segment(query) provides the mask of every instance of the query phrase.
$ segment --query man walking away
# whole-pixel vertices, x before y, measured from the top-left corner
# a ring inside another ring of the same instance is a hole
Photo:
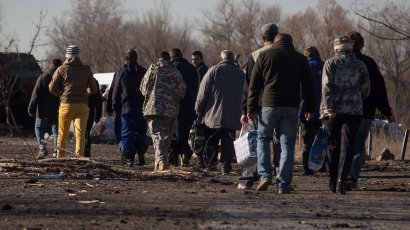
[[[144,117],[147,119],[149,132],[152,138],[155,153],[154,172],[167,170],[168,162],[168,148],[174,125],[178,115],[180,105],[180,101],[184,98],[186,85],[182,76],[175,66],[170,63],[170,55],[164,51],[160,55],[158,64],[152,64],[145,75],[140,86],[141,93],[145,98],[143,108]]]
[[[364,46],[364,39],[359,32],[354,31],[349,33],[349,37],[353,43],[353,54],[365,64],[369,75],[370,87],[370,93],[368,97],[363,100],[363,114],[356,139],[355,148],[352,166],[347,181],[349,187],[357,188],[357,184],[360,172],[365,162],[365,145],[372,122],[375,117],[376,108],[384,115],[386,116],[389,122],[395,122],[396,120],[388,101],[387,92],[385,82],[377,64],[371,57],[364,55],[361,51]]]
[[[195,110],[195,102],[198,91],[199,83],[197,72],[194,66],[190,64],[187,60],[183,58],[181,50],[177,48],[173,48],[170,53],[171,59],[172,64],[176,67],[181,74],[185,82],[186,86],[186,92],[184,97],[181,103],[179,110],[177,122],[176,139],[171,140],[169,156],[171,165],[178,166],[179,155],[182,155],[182,166],[186,167],[190,165],[189,164],[192,154],[192,152],[188,144],[189,132],[193,124],[196,117]]]
[[[244,84],[243,91],[241,109],[242,110],[241,121],[242,124],[248,123],[247,110],[248,88],[254,64],[258,58],[260,53],[268,49],[272,48],[274,41],[275,37],[278,33],[278,29],[277,24],[269,23],[262,26],[261,29],[262,38],[264,46],[261,48],[253,52],[249,55],[248,60],[246,66],[246,76]],[[239,180],[238,189],[250,189],[254,183],[254,182],[258,181],[259,177],[257,171],[257,165],[255,165],[245,168],[240,179]],[[279,157],[275,155],[277,155],[278,150],[275,145],[274,150],[274,155],[275,167],[278,166],[277,161]]]
[[[90,135],[94,122],[97,123],[99,122],[102,114],[102,97],[101,92],[99,89],[99,83],[96,79],[97,91],[97,93],[88,97],[89,114],[87,122],[86,131],[86,136],[84,157],[91,157],[91,137]]]
[[[223,164],[222,174],[229,174],[232,169],[231,163],[235,153],[233,142],[236,136],[236,130],[240,129],[241,125],[239,121],[241,113],[240,108],[242,91],[245,74],[234,64],[234,53],[228,50],[221,51],[221,62],[210,68],[201,83],[196,102],[195,109],[199,117],[204,118],[204,122],[208,129],[207,142],[204,153],[211,163],[213,158],[216,158],[215,146],[221,141],[221,161]]]
[[[52,94],[60,98],[60,102],[58,124],[59,125],[57,146],[60,148],[57,152],[57,157],[60,158],[65,156],[66,141],[71,123],[74,120],[76,142],[75,153],[78,158],[84,156],[86,126],[89,112],[88,103],[88,96],[97,93],[97,88],[95,80],[89,66],[83,65],[79,57],[80,49],[75,45],[69,45],[66,50],[66,59],[63,65],[56,70],[49,85],[49,89]]]
[[[51,94],[48,88],[48,86],[51,81],[53,75],[56,70],[63,62],[59,59],[52,59],[49,63],[49,71],[44,73],[38,77],[34,89],[33,88],[31,99],[28,108],[28,113],[31,117],[36,116],[35,123],[35,133],[36,137],[39,147],[39,152],[35,159],[42,159],[49,154],[48,153],[44,140],[44,136],[45,132],[50,130],[50,125],[51,128],[54,146],[53,157],[55,157],[57,153],[58,118],[59,98]]]
[[[270,143],[273,138],[274,129],[280,138],[281,150],[278,175],[276,181],[280,194],[291,192],[292,173],[294,161],[294,154],[298,117],[298,108],[300,104],[300,86],[302,86],[302,92],[305,96],[306,106],[306,116],[308,120],[312,117],[314,110],[314,87],[313,82],[306,57],[295,50],[291,36],[287,34],[281,33],[275,37],[275,46],[261,53],[258,58],[253,69],[249,88],[248,103],[248,119],[255,121],[257,116],[258,108],[258,102],[261,94],[261,109],[258,120],[258,143],[257,147],[258,163],[258,172],[261,178],[256,191],[266,191],[271,183],[273,171],[270,158]]]
[[[336,193],[337,186],[340,194],[346,194],[347,187],[346,182],[347,176],[351,168],[354,152],[354,148],[355,140],[363,112],[362,100],[368,96],[370,91],[370,86],[368,74],[365,64],[352,54],[352,41],[346,36],[342,36],[334,39],[334,46],[335,56],[327,60],[324,65],[322,80],[322,96],[320,112],[321,118],[326,119],[326,129],[328,133],[328,143],[329,177],[330,175],[329,187],[332,192]]]
[[[139,165],[145,165],[145,153],[148,146],[146,134],[147,130],[147,124],[142,113],[142,107],[144,102],[144,98],[139,89],[142,80],[146,72],[145,68],[137,64],[138,55],[136,51],[131,49],[127,51],[124,58],[125,62],[124,66],[117,72],[118,74],[114,85],[112,102],[114,110],[118,110],[121,108],[121,144],[120,148],[122,155],[122,162],[130,167],[132,167],[134,163],[135,154],[138,153]]]
[[[321,99],[321,85],[322,73],[324,62],[321,60],[319,52],[316,47],[312,46],[305,49],[304,54],[308,59],[310,70],[314,81],[315,89],[315,112],[313,118],[310,120],[306,120],[305,116],[306,108],[305,102],[306,101],[302,100],[300,108],[299,118],[301,123],[302,129],[302,137],[303,141],[302,154],[303,165],[304,171],[303,175],[309,176],[314,174],[313,170],[309,169],[308,165],[309,161],[310,152],[313,142],[318,131],[322,124],[319,118],[320,116],[319,111]]]

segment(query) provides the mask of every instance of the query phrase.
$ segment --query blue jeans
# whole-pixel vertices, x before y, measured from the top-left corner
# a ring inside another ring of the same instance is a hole
[[[147,145],[147,135],[146,137],[147,129],[147,124],[146,120],[142,117],[142,111],[139,111],[136,107],[124,106],[121,113],[121,137],[120,148],[123,153],[127,156],[134,157],[137,151],[137,145]],[[138,154],[144,154],[143,152]]]
[[[294,155],[298,118],[298,109],[290,107],[263,107],[259,115],[258,128],[258,141],[257,145],[258,167],[258,174],[264,179],[273,180],[272,176],[273,170],[271,162],[270,149],[270,143],[273,138],[274,129],[276,131],[280,141],[281,151],[279,162],[279,169],[276,183],[279,188],[289,186],[292,181],[292,173],[294,161]]]
[[[361,169],[363,166],[365,162],[366,157],[365,156],[366,151],[365,147],[366,141],[368,137],[369,131],[371,127],[372,121],[371,119],[361,119],[361,120],[358,132],[356,137],[355,148],[354,146],[355,154],[353,157],[353,161],[350,172],[350,176],[352,177],[354,183],[357,183]]]
[[[46,118],[41,119],[43,118],[36,117],[35,122],[35,133],[36,137],[39,147],[40,150],[46,150],[46,146],[42,141],[44,140],[44,136],[47,130],[48,132],[50,127],[51,126],[52,135],[51,136],[53,137],[54,151],[56,154],[57,150],[57,142],[58,128],[57,121],[52,122],[50,121]]]

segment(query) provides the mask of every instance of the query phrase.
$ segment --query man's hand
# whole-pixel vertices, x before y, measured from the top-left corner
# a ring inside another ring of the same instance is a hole
[[[248,119],[252,121],[256,121],[257,115],[257,113],[248,113],[247,116]]]
[[[313,120],[314,114],[312,113],[307,112],[306,111],[305,116],[306,121],[310,121],[312,118]]]
[[[328,112],[328,115],[330,119],[334,118],[336,115],[336,113],[332,112]]]
[[[100,121],[100,118],[96,118],[94,122],[97,123]]]
[[[242,115],[240,119],[240,121],[242,125],[246,123],[248,123],[248,117],[246,115]]]
[[[112,117],[113,112],[112,114],[112,112],[107,112],[108,117]]]
[[[396,122],[397,121],[394,115],[392,114],[391,116],[387,117],[389,123]]]

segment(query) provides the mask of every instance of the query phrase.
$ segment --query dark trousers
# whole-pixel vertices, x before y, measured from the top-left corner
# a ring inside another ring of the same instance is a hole
[[[304,171],[307,172],[313,172],[308,167],[310,152],[313,143],[316,135],[318,131],[322,124],[320,121],[314,121],[310,122],[302,123],[302,136],[303,144],[302,149],[303,163]]]
[[[94,123],[95,117],[95,111],[94,109],[90,109],[88,118],[86,127],[85,142],[85,147],[84,156],[89,157],[90,157],[91,151],[91,138],[90,133]]]
[[[336,117],[326,120],[326,128],[329,136],[328,141],[328,146],[327,151],[328,155],[329,173],[330,179],[335,182],[339,179],[344,181],[349,173],[352,164],[354,152],[354,148],[356,136],[358,131],[361,119],[361,116],[355,115],[336,115]]]
[[[192,151],[188,143],[188,138],[186,138],[180,139],[176,138],[171,140],[169,146],[168,150],[169,158],[169,163],[173,165],[177,166],[178,164],[179,155],[182,155],[184,160],[189,161],[192,155]]]
[[[215,148],[218,144],[220,140],[221,144],[221,162],[223,166],[225,172],[230,172],[232,168],[231,163],[235,153],[234,147],[233,143],[235,139],[235,130],[222,128],[216,129],[207,128],[206,134],[207,140],[204,152],[205,164],[212,166],[216,166],[217,162],[218,153]]]

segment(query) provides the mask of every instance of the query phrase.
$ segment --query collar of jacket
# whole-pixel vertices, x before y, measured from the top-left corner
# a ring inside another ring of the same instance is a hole
[[[306,59],[308,59],[308,61],[321,61],[321,58],[315,57],[310,57]]]
[[[293,44],[285,40],[280,40],[274,43],[274,45],[275,47],[287,49],[294,49],[294,48]]]
[[[82,63],[80,57],[69,57],[71,58],[67,58],[64,63],[65,65],[69,65],[74,66],[82,65]]]
[[[231,64],[236,66],[236,64],[234,62],[230,61],[222,61],[218,63],[218,65],[223,64]]]

